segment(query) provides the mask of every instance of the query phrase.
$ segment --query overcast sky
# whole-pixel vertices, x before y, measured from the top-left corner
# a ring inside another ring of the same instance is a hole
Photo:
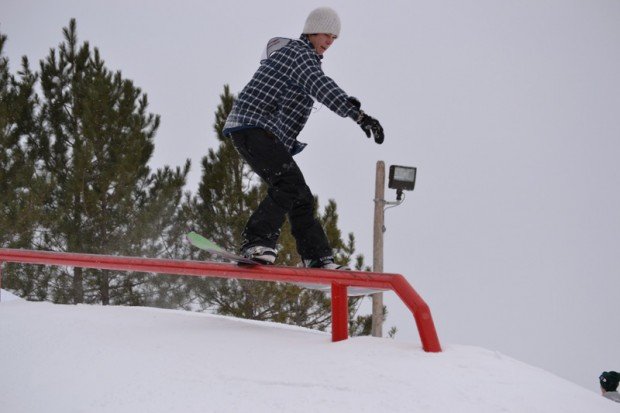
[[[157,136],[153,166],[181,165],[187,157],[194,163],[188,189],[195,192],[201,175],[200,160],[208,149],[217,145],[213,130],[214,112],[225,83],[237,94],[255,71],[265,42],[273,36],[297,37],[310,10],[327,4],[337,10],[342,22],[341,36],[326,54],[322,68],[349,94],[359,98],[365,111],[381,120],[387,136],[381,147],[368,140],[352,121],[338,117],[319,103],[299,139],[310,144],[297,158],[310,186],[324,204],[330,197],[338,202],[341,230],[356,234],[358,250],[372,263],[372,228],[375,161],[418,167],[418,184],[402,206],[386,212],[385,272],[403,273],[430,305],[442,342],[479,345],[527,361],[595,391],[600,371],[620,368],[618,316],[620,284],[620,166],[620,2],[616,0],[444,0],[295,2],[287,1],[58,1],[0,0],[0,31],[9,37],[5,49],[12,71],[17,72],[21,56],[27,55],[34,66],[62,41],[62,29],[75,16],[80,39],[98,48],[108,67],[133,80],[150,98],[150,111],[161,115],[163,121]],[[389,313],[386,329],[396,324],[400,339],[418,338],[412,316],[391,292],[385,298]]]

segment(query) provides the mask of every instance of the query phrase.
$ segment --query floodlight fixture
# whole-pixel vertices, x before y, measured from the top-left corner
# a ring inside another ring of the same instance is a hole
[[[389,180],[388,187],[397,190],[397,200],[400,201],[404,190],[413,191],[415,186],[416,176],[417,171],[415,167],[411,167],[395,165],[391,165],[389,173]]]

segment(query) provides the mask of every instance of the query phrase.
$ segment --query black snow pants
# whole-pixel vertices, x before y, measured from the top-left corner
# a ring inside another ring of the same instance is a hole
[[[324,231],[314,214],[314,198],[298,166],[283,144],[275,136],[261,128],[250,128],[232,133],[232,140],[236,149],[254,171],[268,186],[268,194],[251,216],[243,233],[245,241],[243,248],[259,245],[275,248],[286,215],[288,215],[299,254],[305,259],[316,259],[333,255]]]

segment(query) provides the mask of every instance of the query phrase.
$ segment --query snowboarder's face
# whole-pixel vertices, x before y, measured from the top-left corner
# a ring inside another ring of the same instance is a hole
[[[322,33],[318,34],[313,34],[307,35],[314,48],[319,55],[323,55],[329,47],[330,47],[337,37],[337,36],[331,34]]]

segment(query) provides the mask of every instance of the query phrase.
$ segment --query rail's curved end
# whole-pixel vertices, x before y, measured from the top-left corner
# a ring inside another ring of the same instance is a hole
[[[393,289],[413,314],[419,333],[423,348],[426,352],[440,352],[442,351],[429,306],[402,275],[397,274],[392,277],[392,285]]]

